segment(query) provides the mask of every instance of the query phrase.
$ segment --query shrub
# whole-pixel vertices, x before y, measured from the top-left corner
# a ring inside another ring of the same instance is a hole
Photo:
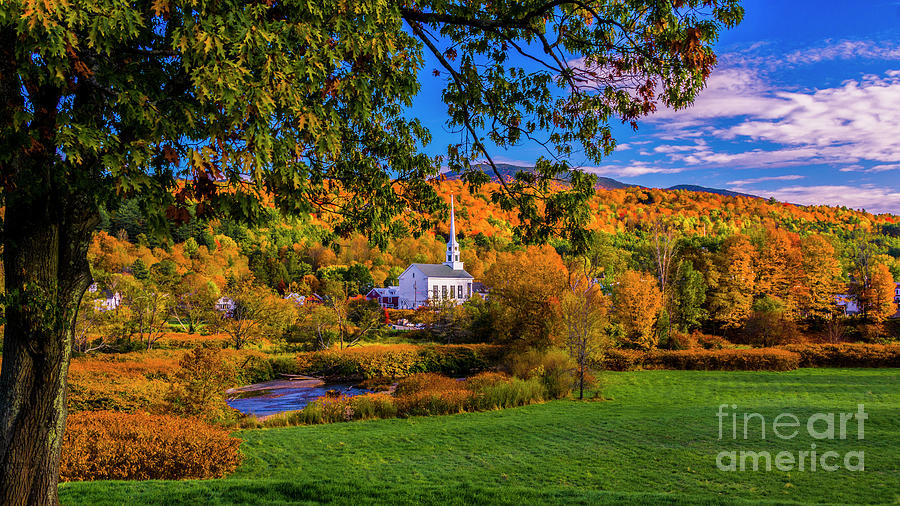
[[[127,412],[144,411],[162,411],[166,405],[165,397],[169,389],[169,378],[177,368],[179,359],[183,353],[164,350],[154,350],[124,355],[113,355],[101,354],[74,358],[70,366],[67,396],[67,408],[73,412],[91,410],[107,410]]]
[[[210,422],[221,422],[233,418],[234,412],[225,402],[225,389],[234,385],[237,375],[236,366],[224,359],[221,348],[198,347],[183,356],[180,362],[180,369],[174,373],[176,381],[172,386],[168,398],[172,411],[178,414],[200,417]]]
[[[427,416],[460,413],[465,411],[473,394],[461,385],[457,388],[450,390],[431,391],[427,390],[395,397],[395,401],[398,413],[402,416]]]
[[[723,349],[729,347],[731,344],[724,338],[720,336],[704,334],[695,331],[692,335],[700,347],[704,349],[715,350]]]
[[[626,350],[613,350],[605,356],[604,365],[607,369],[620,371],[638,369],[726,370],[765,370],[784,371],[796,369],[799,365],[800,355],[781,349],[763,348],[756,349],[689,350],[637,352]]]
[[[288,375],[301,375],[300,366],[295,356],[279,356],[271,358],[270,361],[273,375],[276,377],[283,374]]]
[[[509,362],[510,371],[513,375],[524,379],[539,378],[546,389],[547,398],[558,399],[568,396],[575,381],[574,375],[576,368],[574,361],[565,351],[557,350],[540,351],[535,349],[512,356]]]
[[[460,381],[441,375],[433,373],[419,373],[401,380],[398,383],[395,392],[396,396],[416,394],[424,391],[437,392],[456,390],[460,389],[462,384]]]
[[[668,348],[672,350],[686,350],[695,348],[699,345],[694,334],[686,334],[674,331],[670,333],[668,341]]]
[[[457,376],[466,375],[488,369],[496,363],[500,353],[500,347],[491,345],[440,345],[422,346],[403,344],[401,345],[375,345],[339,350],[326,350],[299,354],[297,358],[298,370],[303,374],[334,376],[367,379],[381,377],[402,378],[416,373],[431,372]]]
[[[796,323],[786,313],[783,302],[776,297],[766,296],[753,302],[753,311],[744,324],[743,332],[746,342],[756,347],[767,347],[799,342],[800,338],[800,333]]]
[[[469,400],[470,409],[480,411],[509,408],[543,401],[545,393],[544,385],[536,378],[529,380],[523,380],[518,378],[477,377],[467,380],[468,387],[473,393]]]
[[[844,343],[842,344],[825,344],[787,345],[783,349],[799,354],[801,367],[900,367],[900,345],[858,344]]]
[[[401,381],[393,396],[385,393],[376,393],[349,397],[341,395],[319,399],[309,404],[302,410],[275,414],[260,420],[249,416],[241,421],[241,427],[278,427],[303,424],[318,424],[357,420],[427,415],[438,415],[513,407],[544,401],[546,388],[539,377],[524,380],[497,373],[484,373],[463,381],[428,373],[416,375]]]
[[[87,412],[69,414],[63,440],[60,467],[61,481],[76,481],[110,479],[127,480],[220,478],[234,471],[243,458],[239,451],[240,439],[230,436],[227,431],[209,426],[199,421],[172,416],[105,412]]]
[[[639,369],[643,364],[644,359],[647,353],[636,350],[628,349],[611,349],[603,356],[602,368],[613,371],[627,371]]]

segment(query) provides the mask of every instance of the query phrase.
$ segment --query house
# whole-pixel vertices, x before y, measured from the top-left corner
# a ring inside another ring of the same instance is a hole
[[[284,300],[294,302],[298,306],[303,306],[305,303],[307,297],[303,295],[293,292],[292,292],[284,296]]]
[[[227,296],[223,296],[218,299],[215,304],[215,310],[223,313],[227,316],[232,316],[236,306],[235,300]]]
[[[110,311],[115,310],[122,304],[123,298],[119,291],[113,292],[109,290],[102,290],[100,293],[101,297],[94,300],[95,306],[98,311]],[[94,292],[99,291],[95,288]]]
[[[486,300],[488,296],[489,289],[484,283],[480,282],[472,282],[472,290],[473,294],[477,294]]]
[[[900,318],[900,282],[895,282],[894,293],[894,301],[897,308],[897,312],[889,318],[895,319]]]
[[[456,240],[453,198],[451,194],[451,211],[450,236],[447,243],[446,262],[439,264],[432,264],[416,263],[412,264],[399,276],[398,293],[398,308],[403,309],[417,309],[426,305],[433,305],[442,301],[449,301],[453,303],[461,303],[470,298],[472,294],[473,276],[466,272],[460,259],[459,246]]]
[[[844,315],[855,315],[861,313],[855,296],[847,294],[835,295],[835,304],[842,309]]]
[[[399,286],[390,286],[382,288],[373,288],[365,296],[367,300],[375,300],[384,308],[388,308],[397,309],[399,306]]]

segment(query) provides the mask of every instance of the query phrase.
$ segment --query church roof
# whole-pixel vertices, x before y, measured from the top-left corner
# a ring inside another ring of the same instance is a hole
[[[464,270],[460,269],[456,270],[445,264],[434,264],[414,263],[410,266],[415,266],[424,274],[428,277],[447,278],[452,278],[473,279],[473,276]]]

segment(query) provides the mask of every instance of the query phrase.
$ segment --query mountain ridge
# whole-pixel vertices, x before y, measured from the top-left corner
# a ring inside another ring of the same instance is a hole
[[[680,184],[665,188],[656,188],[668,191],[687,191],[716,194],[725,196],[755,198],[763,198],[759,196],[725,189],[707,187],[693,184]],[[649,188],[649,187],[637,184],[623,182],[612,178],[601,176],[597,176],[597,186],[604,189],[611,190],[629,188]],[[524,171],[531,171],[535,168],[532,166],[522,166],[505,163],[497,163],[496,167],[501,177],[508,178],[514,177],[517,172]],[[480,164],[490,176],[492,181],[498,181],[498,176],[490,168],[487,164]],[[453,171],[448,171],[441,175],[447,179],[459,179],[460,173]]]

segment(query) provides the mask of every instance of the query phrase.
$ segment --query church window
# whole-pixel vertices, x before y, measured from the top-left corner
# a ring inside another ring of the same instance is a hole
[[[444,285],[442,287],[442,299],[447,299],[448,292],[447,287],[448,286]]]
[[[458,298],[462,299],[463,297],[463,289],[462,285],[459,285],[457,286]]]
[[[433,288],[433,298],[436,299],[437,299],[439,294],[439,290],[438,285],[434,285]]]

